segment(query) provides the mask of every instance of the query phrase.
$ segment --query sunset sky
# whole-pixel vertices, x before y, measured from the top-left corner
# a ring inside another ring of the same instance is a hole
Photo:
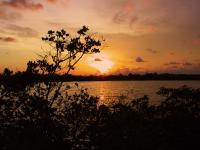
[[[0,0],[0,72],[3,68],[8,67],[16,71],[25,69],[28,60],[33,60],[37,58],[37,53],[42,53],[42,48],[46,44],[40,39],[49,29],[56,30],[63,28],[69,32],[74,32],[79,28],[84,25],[88,26],[92,32],[97,32],[98,36],[103,36],[106,41],[106,45],[99,55],[88,55],[81,61],[74,72],[76,74],[98,74],[102,73],[106,74],[133,73],[137,73],[156,72],[161,73],[165,72],[172,73],[200,73],[200,0]]]

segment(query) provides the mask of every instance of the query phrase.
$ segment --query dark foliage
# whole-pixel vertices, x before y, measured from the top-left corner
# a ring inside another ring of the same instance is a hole
[[[26,91],[15,92],[7,91],[2,87],[0,93],[0,132],[1,148],[6,150],[13,149],[61,149],[157,149],[161,150],[182,149],[191,149],[195,147],[199,147],[200,129],[200,90],[183,87],[176,89],[161,88],[159,94],[164,95],[165,99],[159,106],[153,106],[149,104],[149,100],[147,96],[139,99],[135,99],[128,104],[124,104],[118,103],[111,106],[102,105],[98,107],[98,98],[89,95],[86,89],[82,89],[76,85],[79,90],[77,94],[63,96],[57,99],[57,102],[53,105],[46,99],[44,95],[36,93],[31,94]]]

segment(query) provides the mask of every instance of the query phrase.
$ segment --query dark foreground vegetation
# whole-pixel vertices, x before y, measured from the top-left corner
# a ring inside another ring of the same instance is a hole
[[[54,47],[54,53],[49,53],[43,56],[39,60],[28,63],[27,69],[24,73],[26,78],[18,78],[12,75],[12,71],[5,69],[0,84],[0,149],[5,150],[44,150],[48,149],[65,150],[76,150],[89,149],[93,150],[116,149],[124,150],[128,149],[143,150],[168,150],[199,149],[200,143],[200,89],[194,89],[184,86],[177,89],[161,88],[158,93],[165,98],[159,105],[155,106],[151,105],[147,96],[137,99],[130,100],[128,104],[121,101],[117,101],[109,106],[99,105],[98,98],[88,94],[87,89],[84,89],[75,84],[77,91],[73,94],[68,93],[70,87],[60,81],[54,82],[49,81],[55,81],[56,73],[62,69],[62,63],[66,61],[67,67],[67,76],[70,70],[74,69],[74,65],[86,54],[99,52],[98,46],[101,46],[101,42],[87,35],[88,28],[84,27],[77,32],[78,36],[67,41],[69,34],[63,30],[55,32],[50,30],[47,36],[42,40],[49,42],[51,47]],[[36,80],[36,76],[48,77],[52,80]]]
[[[192,149],[200,146],[199,140],[200,138],[200,89],[193,89],[186,87],[181,87],[177,89],[171,89],[161,88],[158,93],[166,98],[157,106],[153,106],[149,104],[149,100],[147,96],[139,99],[135,99],[126,104],[119,102],[109,106],[102,105],[98,107],[98,98],[89,95],[85,89],[81,89],[76,85],[79,90],[76,94],[71,95],[58,93],[54,92],[54,99],[46,99],[46,88],[35,86],[31,93],[31,88],[26,87],[23,91],[14,91],[8,87],[1,85],[0,94],[0,146],[2,150],[18,150],[59,149],[129,149],[144,150],[142,149],[163,150]]]

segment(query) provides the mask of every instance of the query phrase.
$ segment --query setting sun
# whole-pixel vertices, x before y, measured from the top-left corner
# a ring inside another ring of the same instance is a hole
[[[105,73],[109,71],[109,69],[111,69],[113,65],[113,63],[108,57],[106,54],[97,54],[93,55],[93,57],[90,57],[88,62],[90,66],[91,66],[96,69],[102,74],[103,73]]]

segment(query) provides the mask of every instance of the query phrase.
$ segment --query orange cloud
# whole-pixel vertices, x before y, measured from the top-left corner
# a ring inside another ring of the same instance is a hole
[[[99,58],[95,58],[94,61],[101,61],[103,60]]]
[[[145,61],[143,58],[139,57],[137,57],[135,61],[138,63],[146,62]]]
[[[182,66],[191,66],[194,64],[190,62],[181,62],[183,63],[179,62],[174,61],[164,64],[166,66],[171,66],[175,67]]]
[[[10,25],[7,25],[6,29],[11,31],[14,32],[12,33],[21,37],[37,37],[38,36],[38,32],[35,30],[29,27],[25,27],[17,25],[12,24],[8,24]]]
[[[46,0],[46,1],[51,3],[55,3],[59,0]]]
[[[146,51],[147,51],[154,54],[158,53],[158,51],[151,48],[147,48]]]
[[[175,65],[180,65],[181,63],[174,61],[171,62],[163,64],[166,66]]]
[[[20,17],[22,16],[18,13],[6,12],[0,11],[0,19],[7,20],[14,20],[22,18]]]
[[[7,42],[15,42],[17,40],[15,38],[11,37],[0,37],[0,41]]]

